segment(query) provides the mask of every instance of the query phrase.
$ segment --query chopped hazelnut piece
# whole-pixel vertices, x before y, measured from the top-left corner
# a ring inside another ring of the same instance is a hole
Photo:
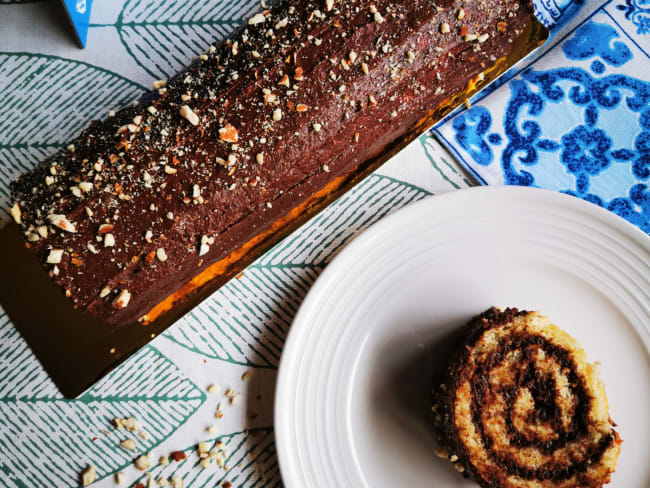
[[[303,69],[302,67],[298,67],[295,69],[294,78],[297,81],[301,81],[304,79],[303,74]]]
[[[123,472],[117,472],[115,475],[115,483],[118,485],[123,485],[125,482],[125,476]]]
[[[462,20],[465,16],[465,12],[463,8],[459,9],[457,16],[458,20]]]
[[[318,123],[314,123],[312,126],[312,127],[315,132],[319,132],[320,131],[322,126]]]
[[[115,238],[113,234],[109,233],[106,233],[104,237],[104,246],[107,247],[111,247],[115,246]]]
[[[159,460],[159,464],[165,466],[169,465],[170,462],[168,456],[161,456]]]
[[[135,450],[136,448],[136,444],[135,440],[131,439],[125,439],[120,442],[120,446],[125,449],[130,450]]]
[[[182,105],[180,109],[180,115],[187,120],[194,126],[198,126],[200,121],[198,115],[187,105]]]
[[[488,32],[483,34],[479,35],[477,39],[479,43],[483,43],[488,40],[489,36]]]
[[[73,222],[69,221],[65,215],[53,214],[48,216],[48,218],[53,225],[67,232],[71,232],[72,233],[76,232],[76,228]]]
[[[154,81],[152,84],[154,90],[157,90],[165,86],[167,81],[165,80],[156,80],[158,81]]]
[[[157,257],[159,261],[164,262],[168,259],[168,257],[164,249],[165,248],[158,248],[156,251],[156,257]]]
[[[47,258],[46,262],[50,264],[58,264],[61,262],[64,250],[60,249],[52,249],[49,254]]]
[[[150,454],[148,453],[142,455],[135,459],[134,464],[136,468],[137,469],[143,471],[149,469],[150,465]]]
[[[85,487],[91,485],[96,479],[96,471],[94,467],[95,466],[89,465],[83,470],[81,475],[82,481],[82,485]]]
[[[205,458],[201,460],[199,464],[204,469],[206,469],[210,467],[211,461],[209,458]]]
[[[213,394],[218,392],[219,391],[219,387],[217,385],[213,384],[212,384],[208,386],[207,391],[209,394]]]
[[[100,234],[104,234],[112,232],[114,229],[114,225],[110,224],[102,224],[99,226],[98,233]]]
[[[177,173],[177,169],[171,166],[167,165],[164,168],[165,173],[168,174],[175,174]]]
[[[250,25],[254,25],[265,22],[265,15],[261,13],[257,13],[252,17],[248,20],[248,24]]]
[[[226,142],[235,143],[238,141],[238,133],[236,128],[230,124],[226,124],[224,127],[219,129],[220,139]]]
[[[259,152],[261,153],[257,153],[256,158],[256,162],[261,165],[264,163],[264,157],[263,153]]]
[[[443,33],[449,33],[450,31],[450,27],[448,23],[447,22],[443,22],[440,26],[440,32]]]
[[[218,431],[218,429],[216,425],[210,425],[206,430],[209,435],[216,435]]]
[[[200,453],[209,452],[211,444],[210,442],[200,442],[197,447],[199,452]]]
[[[22,218],[21,220],[22,215],[21,210],[18,203],[16,203],[10,208],[10,213],[12,217],[17,224],[21,224],[22,222]]]
[[[308,110],[308,108],[306,105],[302,104],[298,104],[297,106],[296,104],[296,111],[299,112],[304,112]]]
[[[127,307],[131,298],[131,294],[128,290],[124,289],[120,293],[115,299],[112,303],[114,307],[119,309],[123,309]]]
[[[333,7],[334,3],[334,0],[325,0],[325,10],[327,11],[331,11]]]
[[[110,294],[111,293],[111,289],[106,287],[101,290],[99,296],[101,297],[99,298],[104,298]]]
[[[272,117],[274,121],[278,121],[281,120],[282,116],[282,112],[280,108],[276,108],[273,112]]]
[[[279,82],[280,86],[281,85],[288,87],[290,86],[290,83],[288,75],[284,74]]]
[[[183,479],[177,476],[175,476],[171,478],[171,480],[172,488],[183,488],[184,484],[184,483]]]

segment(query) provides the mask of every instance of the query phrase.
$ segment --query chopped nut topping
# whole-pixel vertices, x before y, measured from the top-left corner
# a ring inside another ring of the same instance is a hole
[[[216,435],[218,431],[218,429],[216,425],[210,425],[206,430],[209,435]]]
[[[288,75],[284,74],[278,83],[281,85],[288,87],[290,86],[290,81]]]
[[[146,242],[151,243],[152,241],[153,234],[151,230],[147,230],[144,237]]]
[[[253,370],[246,370],[241,376],[241,380],[243,381],[247,381],[253,374]]]
[[[204,469],[206,469],[210,467],[211,461],[209,458],[204,458],[203,460],[202,458],[199,464]]]
[[[475,41],[477,39],[477,35],[475,34],[466,34],[464,37],[464,41],[469,42]]]
[[[157,80],[156,82],[155,80],[152,84],[154,90],[157,90],[165,86],[167,82],[166,80]]]
[[[384,19],[382,15],[378,12],[379,11],[375,12],[373,16],[376,23],[380,24],[384,22]]]
[[[43,225],[41,227],[40,225],[37,229],[38,234],[43,238],[46,238],[48,234],[47,226]]]
[[[377,101],[374,95],[370,94],[369,97],[369,101],[370,105],[375,106],[377,105]]]
[[[238,133],[235,127],[227,123],[225,127],[219,129],[220,139],[227,142],[234,143],[238,142]]]
[[[65,215],[52,214],[48,216],[49,221],[50,219],[51,224],[67,232],[71,232],[72,233],[76,232],[76,228],[73,222],[69,221]]]
[[[87,244],[87,248],[90,252],[94,254],[98,254],[99,252],[99,251],[92,243],[88,242]]]
[[[212,384],[208,386],[207,391],[209,394],[213,394],[218,392],[219,391],[219,387],[217,385],[213,384]]]
[[[172,212],[168,212],[166,215],[166,218],[170,220],[174,220],[174,214]]]
[[[324,172],[329,173],[330,171],[330,169],[328,165],[323,165],[322,168]]]
[[[334,0],[325,0],[325,10],[327,11],[331,11],[333,7],[334,3]]]
[[[99,298],[104,298],[110,294],[111,293],[111,289],[106,287],[101,290],[99,296],[101,297]]]
[[[122,309],[127,307],[131,298],[131,294],[128,290],[124,289],[119,293],[119,295],[113,300],[112,304],[115,308]]]
[[[182,451],[174,451],[170,453],[170,455],[173,461],[178,462],[182,461],[183,460],[187,458],[186,454]]]
[[[120,442],[120,446],[125,449],[130,450],[135,450],[136,448],[136,444],[135,440],[131,439],[125,439]]]
[[[46,262],[50,264],[58,264],[61,262],[64,250],[62,249],[52,249],[49,254],[47,258]]]
[[[157,114],[158,111],[157,110],[154,106],[149,106],[148,108],[147,106],[147,110],[150,114],[154,115]]]
[[[187,120],[194,126],[198,126],[200,121],[198,115],[194,112],[192,110],[189,106],[185,105],[182,105],[180,109],[180,115]]]
[[[150,454],[148,453],[142,455],[135,459],[134,464],[136,468],[137,469],[143,471],[149,469],[150,465]]]
[[[312,127],[315,132],[319,132],[320,131],[322,126],[318,123],[314,123],[312,126]]]
[[[297,81],[301,81],[304,79],[303,74],[303,69],[302,67],[298,67],[295,69],[294,78]]]
[[[308,110],[308,108],[306,105],[302,104],[297,104],[296,107],[296,111],[299,112],[304,112]]]
[[[10,208],[10,213],[12,217],[17,224],[21,224],[22,222],[22,218],[21,220],[22,215],[21,210],[17,202]]]
[[[164,262],[168,259],[168,257],[164,249],[162,248],[158,248],[156,251],[156,256],[159,261]]]
[[[184,483],[183,479],[177,476],[173,476],[171,479],[172,488],[183,488]]]
[[[248,24],[251,25],[255,25],[261,23],[263,23],[266,19],[263,13],[257,13],[252,17],[248,20]]]
[[[93,188],[94,187],[92,183],[88,182],[80,182],[78,186],[81,191],[85,193],[86,193],[90,192]]]
[[[165,466],[169,465],[170,462],[168,456],[162,455],[159,460],[159,464]]]
[[[115,242],[116,242],[114,237],[113,234],[109,233],[107,233],[104,237],[104,247],[111,247],[115,246]]]
[[[368,74],[369,73],[369,69],[367,64],[364,62],[362,62],[361,65],[362,70],[364,74]]]
[[[104,234],[112,232],[114,229],[114,225],[110,224],[102,224],[99,226],[98,233],[100,234]]]
[[[165,173],[170,174],[175,174],[177,173],[177,169],[171,166],[167,165],[164,168]]]
[[[264,157],[263,153],[259,152],[261,153],[257,153],[256,158],[257,163],[261,165],[264,163]]]
[[[450,31],[450,27],[448,23],[447,22],[443,22],[440,26],[440,32],[443,33],[449,33]]]
[[[95,482],[96,478],[96,471],[94,467],[95,466],[89,465],[82,471],[81,475],[82,481],[82,485],[85,487],[90,485]]]
[[[465,12],[463,8],[459,9],[457,16],[458,20],[462,20],[465,16]]]
[[[488,33],[484,33],[484,34],[479,35],[477,39],[479,43],[483,43],[489,39],[489,35]]]
[[[275,25],[275,29],[280,29],[288,25],[288,19],[285,17],[277,22]]]
[[[206,452],[205,453],[209,452],[211,444],[210,442],[200,442],[197,447],[199,452],[202,453]]]
[[[278,121],[281,120],[282,116],[282,112],[280,108],[276,108],[273,112],[272,117],[274,121]]]

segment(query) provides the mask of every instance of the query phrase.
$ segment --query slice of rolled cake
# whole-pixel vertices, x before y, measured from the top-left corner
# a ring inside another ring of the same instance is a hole
[[[449,368],[446,383],[442,385],[434,410],[447,456],[459,470],[475,480],[483,487],[498,488],[600,487],[610,481],[620,450],[621,440],[609,415],[606,394],[595,367],[588,363],[584,351],[574,339],[537,312],[520,311],[510,308],[502,311],[492,307],[468,323],[466,339]]]

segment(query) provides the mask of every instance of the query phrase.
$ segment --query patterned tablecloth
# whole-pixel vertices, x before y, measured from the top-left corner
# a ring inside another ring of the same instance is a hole
[[[151,475],[154,479],[182,477],[185,487],[245,486],[254,487],[281,485],[275,452],[272,421],[274,386],[282,346],[296,310],[313,281],[341,247],[381,217],[427,195],[470,186],[472,182],[432,137],[424,136],[287,239],[75,401],[64,400],[0,308],[0,487],[66,487],[79,485],[82,469],[91,464],[97,472],[98,486],[115,486],[114,473],[124,472],[125,486],[147,481],[146,472],[135,470],[133,462],[140,454],[151,452]],[[17,174],[28,169],[80,131],[93,118],[103,117],[108,111],[134,100],[157,79],[168,77],[259,9],[258,0],[107,0],[94,2],[86,50],[77,49],[58,2],[0,1],[0,214],[7,218],[8,182]],[[219,440],[225,445],[225,471],[215,461],[203,469],[196,448],[199,441],[208,441],[211,450]],[[140,432],[114,429],[112,418],[137,418]],[[187,458],[166,466],[158,463],[159,457],[180,450]],[[136,450],[120,447],[121,440],[135,439]],[[210,393],[207,386],[218,385],[218,391]]]

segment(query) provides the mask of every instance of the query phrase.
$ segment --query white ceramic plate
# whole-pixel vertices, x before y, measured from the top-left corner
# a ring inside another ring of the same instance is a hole
[[[354,487],[466,487],[477,486],[461,477],[448,462],[435,457],[430,408],[432,380],[440,371],[453,334],[474,315],[494,305],[542,311],[581,342],[590,361],[599,361],[613,416],[624,443],[611,488],[650,487],[650,353],[650,239],[627,222],[596,206],[558,193],[519,187],[485,187],[449,193],[421,201],[382,220],[346,247],[327,268],[308,295],[293,324],[281,359],[275,407],[276,440],[283,480],[287,488]]]

